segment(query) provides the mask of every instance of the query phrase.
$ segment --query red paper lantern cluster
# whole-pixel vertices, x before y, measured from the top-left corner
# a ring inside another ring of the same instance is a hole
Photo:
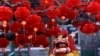
[[[5,21],[3,20],[7,21],[11,20],[13,16],[13,12],[10,7],[2,6],[0,6],[0,21]]]

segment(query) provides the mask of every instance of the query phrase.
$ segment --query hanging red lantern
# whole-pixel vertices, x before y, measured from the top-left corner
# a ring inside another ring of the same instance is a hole
[[[87,24],[83,24],[85,25],[80,28],[83,33],[88,34],[94,33],[95,29],[95,26],[94,25],[90,23],[85,23]]]
[[[57,21],[56,23],[55,19],[50,19],[50,20],[47,24],[47,26],[49,29],[55,26],[56,28],[57,24]]]
[[[66,0],[66,2],[67,6],[72,8],[79,7],[79,4],[80,6],[82,2],[80,1],[82,0]]]
[[[15,38],[14,42],[18,47],[20,45],[25,46],[25,45],[28,41],[27,36],[26,38],[24,34],[18,34],[18,36],[16,36],[16,40]]]
[[[81,24],[79,21],[73,21],[72,24],[74,27],[78,27],[82,25]]]
[[[25,7],[18,7],[16,11],[15,10],[14,15],[16,18],[17,19],[20,21],[22,21],[26,20],[27,17],[31,14],[30,10],[29,10]]]
[[[49,6],[54,5],[54,1],[52,0],[41,0],[41,5],[47,7],[45,6]]]
[[[60,10],[60,16],[62,20],[66,19],[66,16],[67,18],[69,11],[70,13],[70,8],[65,5],[61,5]]]
[[[99,13],[100,11],[100,4],[96,2],[90,2],[90,3],[87,7],[88,12],[95,14],[95,13]]]
[[[42,20],[41,21],[41,17],[36,14],[32,14],[34,15],[30,15],[26,20],[27,20],[27,25],[31,25],[28,27],[33,27],[31,28],[36,27],[38,26],[36,25],[39,25]]]
[[[6,38],[0,38],[0,48],[6,48],[8,46],[9,42]]]
[[[22,26],[19,22],[15,22],[13,23],[9,26],[9,29],[14,33],[16,33],[20,31]]]
[[[97,20],[98,21],[100,22],[100,14],[97,14],[95,17]]]
[[[20,2],[21,3],[22,1],[22,4],[17,7],[26,7],[27,9],[31,9],[31,5],[29,1],[30,0],[13,0],[12,3],[12,4],[16,4]]]
[[[3,20],[7,21],[11,20],[13,15],[13,13],[10,7],[4,6],[0,6],[0,21],[5,21]]]
[[[52,27],[52,28],[48,30],[48,34],[51,36],[57,36],[60,32],[61,34],[61,31],[59,27]]]
[[[59,9],[55,9],[51,11],[47,11],[46,13],[49,18],[56,18],[59,14],[60,16],[60,10]]]
[[[78,14],[75,10],[71,10],[68,14],[68,16],[67,17],[71,20],[75,20]]]
[[[40,36],[37,36],[36,45],[41,46],[42,45],[45,49],[45,47],[49,47],[50,42],[49,41],[46,36],[42,35],[38,35]]]

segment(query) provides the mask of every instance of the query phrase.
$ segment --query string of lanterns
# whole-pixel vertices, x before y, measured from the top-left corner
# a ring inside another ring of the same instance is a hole
[[[49,46],[49,42],[47,38],[46,37],[50,36],[54,36],[59,35],[57,34],[64,32],[62,31],[61,31],[57,24],[56,19],[57,17],[61,19],[63,21],[67,19],[71,20],[73,22],[71,22],[73,26],[76,26],[74,27],[81,29],[79,30],[86,34],[91,34],[96,32],[100,29],[99,28],[96,24],[97,21],[100,22],[100,1],[98,0],[89,1],[89,0],[85,2],[83,2],[80,0],[64,0],[64,3],[60,3],[59,1],[55,0],[41,0],[40,5],[40,6],[36,8],[32,8],[31,5],[31,3],[27,0],[21,0],[21,3],[20,0],[13,0],[11,4],[7,2],[5,3],[9,6],[4,5],[4,4],[0,6],[0,23],[1,21],[0,29],[2,34],[0,36],[0,43],[0,48],[4,48],[10,43],[7,41],[13,41],[16,45],[20,47],[24,47],[27,43],[30,43],[31,46],[37,45],[41,46],[42,44],[42,47],[46,47]],[[49,22],[45,24],[42,20],[43,19],[43,15],[47,16],[49,18]],[[92,15],[94,19],[94,21],[92,22],[90,18]],[[82,16],[85,14],[86,14],[86,16]],[[47,27],[44,26],[47,25]],[[3,44],[1,44],[1,43],[5,43]]]

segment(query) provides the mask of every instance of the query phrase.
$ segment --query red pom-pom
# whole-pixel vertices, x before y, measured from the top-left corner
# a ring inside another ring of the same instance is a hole
[[[54,1],[52,0],[41,0],[41,5],[44,6],[49,6],[54,5]]]
[[[94,33],[95,29],[95,26],[94,25],[90,23],[85,23],[87,24],[83,24],[85,25],[80,28],[83,33],[88,34]]]
[[[67,36],[68,35],[68,31],[66,30],[62,30],[61,34]]]
[[[25,45],[28,41],[27,36],[26,38],[24,34],[18,34],[18,35],[14,41],[15,44],[18,45]]]
[[[67,17],[71,20],[75,20],[78,14],[76,11],[72,10],[68,13],[68,16]]]
[[[18,22],[13,22],[15,23],[12,23],[9,27],[10,30],[14,33],[16,33],[21,29],[22,25]]]
[[[18,7],[16,11],[15,10],[14,15],[19,21],[26,20],[27,17],[31,14],[30,10],[29,10],[25,7]]]
[[[57,26],[57,22],[56,21],[52,22],[52,19],[50,19],[50,21],[47,23],[47,26],[49,29],[55,26],[56,27]],[[54,19],[55,20],[55,19]]]
[[[37,27],[38,28],[38,32],[45,32],[46,31],[45,24],[44,23],[40,23]]]
[[[62,5],[60,8],[60,16],[62,17],[63,16],[67,17],[69,12],[70,12],[70,8],[65,5]]]
[[[96,2],[91,2],[87,7],[87,9],[89,12],[94,14],[95,13],[99,13],[100,11],[100,4]]]
[[[31,9],[31,5],[29,1],[30,0],[13,0],[12,3],[14,4],[16,4],[20,2],[24,3],[19,6],[20,7],[26,7],[27,9]]]
[[[37,27],[37,25],[39,25],[41,21],[41,17],[36,14],[32,14],[34,15],[30,15],[27,19],[27,24],[31,26],[32,27]]]
[[[11,8],[4,6],[0,6],[0,20],[4,20],[8,21],[12,19],[13,13],[11,9]]]
[[[46,13],[49,18],[55,18],[60,14],[60,10],[59,9],[56,9],[51,11],[47,11],[47,13]]]
[[[61,34],[61,31],[59,27],[52,27],[48,32],[48,34],[52,36],[57,36],[60,32]]]
[[[100,22],[100,14],[98,14],[95,16],[98,21]]]
[[[79,6],[79,4],[80,6],[82,2],[80,1],[82,0],[66,0],[66,3],[68,7],[74,8]]]
[[[6,38],[0,38],[0,48],[6,48],[8,46],[9,42]]]
[[[49,47],[50,42],[49,41],[46,36],[42,35],[38,35],[40,36],[37,36],[36,45],[43,45],[43,47]]]

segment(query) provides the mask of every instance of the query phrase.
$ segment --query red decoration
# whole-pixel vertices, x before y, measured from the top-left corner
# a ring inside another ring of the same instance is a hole
[[[49,18],[55,18],[60,14],[60,10],[59,9],[55,9],[51,11],[49,11],[46,13]]]
[[[23,45],[24,46],[28,41],[27,37],[23,34],[18,34],[18,36],[16,36],[16,40],[15,38],[14,43],[17,45]]]
[[[78,14],[75,10],[71,10],[68,14],[68,16],[67,17],[71,20],[75,20]]]
[[[27,19],[27,25],[29,25],[29,27],[33,27],[31,28],[36,27],[39,25],[41,21],[41,17],[36,14],[32,14],[34,15],[30,15]]]
[[[88,12],[95,14],[93,13],[99,13],[100,11],[100,4],[96,2],[90,2],[90,3],[87,7]]]
[[[21,30],[22,25],[18,22],[15,22],[13,23],[9,26],[9,28],[13,33],[17,33],[20,29]]]
[[[75,21],[71,24],[75,27],[79,27],[81,24],[79,21]]]
[[[31,5],[29,1],[30,0],[13,0],[12,3],[14,4],[18,4],[16,3],[22,2],[23,4],[18,7],[26,7],[27,9],[31,9]]]
[[[47,7],[45,6],[49,6],[54,5],[54,1],[52,0],[41,0],[41,5]]]
[[[97,20],[98,21],[100,22],[100,14],[98,14],[95,16]]]
[[[43,45],[43,47],[49,47],[50,42],[49,41],[46,36],[42,35],[38,35],[40,36],[37,36],[36,45]]]
[[[81,3],[81,0],[66,0],[66,2],[67,6],[72,8],[77,7],[80,5],[81,5],[82,1]]]
[[[62,17],[63,16],[67,17],[69,12],[70,12],[70,8],[65,5],[61,5],[60,10],[60,16]]]
[[[52,19],[50,19],[50,20],[47,24],[47,26],[49,29],[55,26],[56,28],[57,25],[57,21],[56,23],[55,18],[53,22],[52,23]]]
[[[76,50],[77,49],[75,45],[74,40],[72,37],[73,36],[68,36],[68,44],[71,49],[72,50]]]
[[[6,38],[0,38],[0,48],[6,48],[8,46],[9,42]]]
[[[86,34],[89,34],[94,33],[95,29],[95,28],[94,24],[89,23],[85,23],[87,24],[83,24],[85,25],[81,27],[81,31]]]
[[[25,7],[18,7],[16,11],[15,10],[14,15],[19,21],[26,20],[27,17],[31,14],[30,10],[29,10]]]
[[[2,20],[4,20],[8,21],[12,19],[13,13],[10,7],[4,6],[0,6],[0,20],[4,21]]]
[[[48,34],[52,36],[56,36],[61,33],[61,31],[59,27],[52,27],[48,32]]]

